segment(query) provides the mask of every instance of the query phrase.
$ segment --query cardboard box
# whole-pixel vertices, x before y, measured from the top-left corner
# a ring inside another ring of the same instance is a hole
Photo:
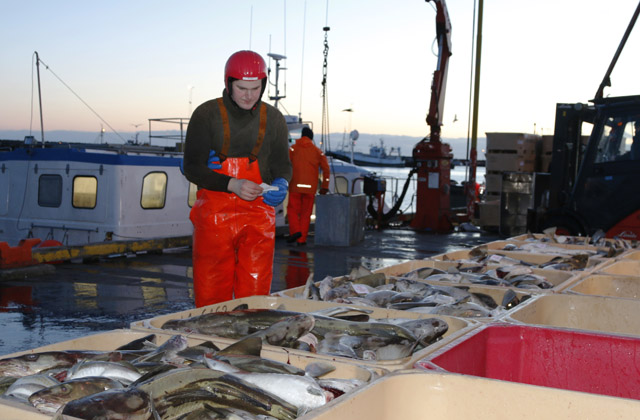
[[[345,357],[306,352],[306,351],[269,345],[263,345],[263,351],[268,350],[273,353],[280,353],[284,356],[288,355],[313,356],[319,359],[340,360],[344,362],[354,362],[361,365],[378,367],[391,371],[410,367],[416,361],[440,346],[444,345],[455,338],[478,326],[478,322],[460,318],[377,308],[367,308],[371,319],[390,319],[405,318],[410,319],[439,318],[447,322],[448,330],[440,340],[425,348],[414,353],[410,356],[402,359],[376,361],[353,359]],[[207,306],[156,317],[131,323],[130,328],[135,331],[158,332],[170,334],[175,334],[180,332],[160,328],[164,323],[172,319],[183,319],[207,313],[231,311],[239,305],[246,304],[249,309],[276,309],[307,313],[324,309],[339,307],[354,307],[354,313],[362,313],[362,307],[326,302],[271,296],[254,296],[229,301],[214,305]],[[239,341],[234,339],[217,337],[218,341],[227,345]],[[213,337],[208,335],[191,333],[190,337],[206,340]]]
[[[640,300],[619,299],[607,297],[565,294],[546,294],[522,303],[502,319],[507,322],[530,325],[545,326],[632,336],[640,336]]]
[[[534,154],[523,156],[519,156],[515,154],[505,153],[497,153],[485,152],[486,164],[486,170],[494,172],[531,172],[535,171],[535,156]]]
[[[540,140],[540,136],[531,134],[521,133],[495,132],[486,132],[486,151],[490,153],[495,152],[502,152],[506,151],[516,153],[522,156],[527,155],[535,156],[536,143]]]
[[[332,402],[302,417],[298,420],[349,420],[353,419],[382,420],[414,419],[447,420],[475,419],[480,420],[511,420],[515,417],[520,420],[561,419],[566,420],[603,419],[636,419],[640,410],[640,401],[515,383],[470,376],[442,373],[431,373],[415,369],[392,373],[365,387],[352,393],[349,399]]]
[[[500,223],[500,201],[484,201],[479,203],[479,217],[478,224],[482,227],[498,227]]]
[[[640,399],[640,361],[636,356],[640,351],[640,339],[613,335],[495,323],[475,330],[417,363],[417,367],[507,381],[624,398]]]
[[[1,357],[6,358],[27,354],[32,354],[47,351],[83,350],[109,351],[117,348],[134,340],[145,337],[149,332],[124,329],[98,333],[29,350],[11,354]],[[371,382],[388,373],[385,369],[360,365],[356,363],[337,360],[328,361],[336,368],[323,378],[357,379],[367,382]],[[14,401],[0,399],[0,420],[39,420],[50,419],[54,416],[39,413],[34,407]],[[269,350],[265,348],[262,352],[261,357],[271,359],[303,369],[309,364],[319,360],[311,355],[289,354]],[[156,344],[163,344],[173,335],[155,332],[156,336]],[[205,340],[191,336],[187,336],[189,346],[200,344]],[[210,340],[220,348],[225,348],[227,343],[214,339]],[[348,398],[349,394],[345,394],[337,399]],[[76,418],[67,416],[65,419],[72,420]]]

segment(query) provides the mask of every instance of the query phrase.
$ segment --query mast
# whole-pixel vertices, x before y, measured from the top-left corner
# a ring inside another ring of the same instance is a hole
[[[44,142],[45,142],[44,138],[43,119],[42,105],[41,94],[40,73],[39,70],[39,62],[40,62],[38,53],[35,50],[36,62],[37,73],[38,89],[39,107],[41,127],[41,144],[43,149],[45,147]]]

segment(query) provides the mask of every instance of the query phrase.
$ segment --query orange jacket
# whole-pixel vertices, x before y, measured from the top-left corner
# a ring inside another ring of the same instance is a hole
[[[305,136],[297,139],[294,145],[289,148],[289,153],[293,168],[293,173],[292,178],[289,184],[289,191],[304,194],[316,194],[319,175],[319,169],[322,169],[322,181],[321,188],[329,189],[330,169],[325,154],[317,147],[313,144],[312,140]]]

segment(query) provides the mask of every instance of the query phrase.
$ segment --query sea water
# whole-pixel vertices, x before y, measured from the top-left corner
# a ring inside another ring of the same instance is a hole
[[[387,189],[385,193],[385,207],[388,208],[392,207],[401,194],[408,177],[411,168],[385,167],[364,167],[368,170],[383,178],[386,182]],[[414,174],[410,179],[401,209],[403,213],[414,213],[416,202],[415,196],[417,181],[417,174]],[[453,185],[462,185],[468,178],[469,167],[463,165],[459,165],[450,170],[450,178]],[[484,183],[485,167],[476,167],[476,182],[481,184]]]

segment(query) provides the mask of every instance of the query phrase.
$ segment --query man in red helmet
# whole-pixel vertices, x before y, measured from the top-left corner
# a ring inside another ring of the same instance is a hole
[[[264,59],[257,53],[245,50],[233,53],[225,65],[225,87],[222,97],[205,102],[195,109],[188,124],[184,153],[184,173],[187,179],[198,186],[197,198],[189,216],[194,226],[193,239],[193,274],[195,305],[199,307],[237,298],[269,294],[273,273],[273,260],[275,245],[275,208],[285,199],[292,170],[288,154],[288,129],[283,115],[275,108],[260,100],[267,84],[267,71]]]
[[[306,245],[307,237],[317,189],[319,170],[322,169],[322,180],[320,194],[327,194],[330,180],[330,169],[325,155],[313,142],[313,132],[310,128],[305,126],[302,130],[301,136],[289,150],[290,157],[293,167],[293,173],[291,181],[287,211],[290,235],[287,241],[298,246]]]

